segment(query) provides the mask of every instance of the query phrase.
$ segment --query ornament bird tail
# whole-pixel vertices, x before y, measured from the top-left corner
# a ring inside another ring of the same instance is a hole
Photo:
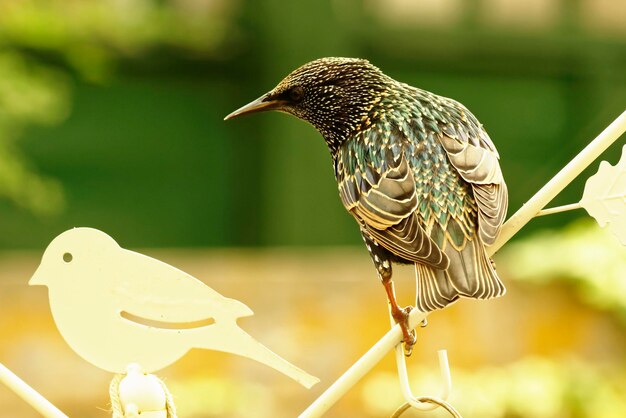
[[[445,246],[444,251],[451,261],[447,270],[435,269],[422,264],[416,263],[417,287],[417,307],[420,311],[427,312],[442,308],[454,302],[460,297],[465,297],[477,299],[489,299],[501,296],[506,293],[505,287],[499,278],[480,238],[476,235],[472,240],[468,240],[460,251],[448,242]]]
[[[235,323],[228,323],[219,330],[219,340],[207,340],[205,345],[199,343],[198,348],[202,348],[221,351],[234,354],[245,357],[266,365],[280,372],[301,384],[308,389],[320,381],[318,378],[309,374],[303,370],[292,364],[275,353],[248,334]]]

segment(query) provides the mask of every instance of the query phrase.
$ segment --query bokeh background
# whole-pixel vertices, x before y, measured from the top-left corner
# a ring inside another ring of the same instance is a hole
[[[47,244],[59,233],[77,225],[105,230],[127,248],[138,249],[196,275],[224,295],[245,301],[256,313],[239,324],[274,350],[323,380],[309,392],[271,370],[234,356],[196,351],[160,373],[173,392],[181,417],[295,417],[380,337],[388,327],[385,299],[354,223],[340,203],[327,149],[314,128],[282,114],[265,114],[224,123],[225,114],[266,92],[297,65],[322,56],[365,57],[396,79],[461,101],[480,118],[498,147],[509,190],[511,214],[626,107],[626,0],[348,0],[287,2],[275,0],[3,0],[0,9],[0,360],[72,416],[108,416],[107,386],[112,376],[85,363],[65,345],[51,321],[45,289],[26,286]],[[429,326],[420,331],[409,369],[415,393],[436,394],[440,391],[435,350],[449,350],[454,385],[451,401],[465,417],[626,417],[626,250],[581,210],[533,220],[495,259],[509,290],[506,297],[486,303],[464,302],[431,316]],[[402,403],[391,354],[328,413],[329,417],[387,417]],[[38,414],[0,384],[0,417],[34,417]],[[552,203],[556,205],[579,201],[585,179],[597,170],[597,162]],[[398,282],[403,301],[410,303],[413,290],[413,270],[399,269]],[[624,143],[623,138],[601,157],[615,164]],[[407,412],[406,416],[446,416],[442,413]]]

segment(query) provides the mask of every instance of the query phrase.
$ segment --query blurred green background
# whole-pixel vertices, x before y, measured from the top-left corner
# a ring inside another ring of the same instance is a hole
[[[165,260],[182,260],[179,266],[212,284],[210,262],[225,264],[221,255],[235,265],[263,259],[277,247],[283,247],[278,263],[311,267],[298,277],[313,287],[322,301],[341,290],[345,299],[370,290],[377,310],[367,310],[377,322],[362,341],[344,339],[339,331],[334,337],[349,353],[326,376],[325,387],[381,335],[386,325],[384,300],[353,220],[340,203],[326,145],[313,128],[284,114],[264,114],[223,122],[225,114],[261,95],[297,66],[321,56],[357,56],[369,59],[391,77],[463,102],[487,128],[501,155],[501,163],[510,193],[511,214],[626,107],[626,0],[334,0],[289,2],[276,0],[8,0],[0,2],[0,249],[5,251],[0,309],[12,309],[0,328],[6,334],[18,332],[12,319],[24,314],[29,298],[23,285],[52,237],[76,225],[104,229],[126,248],[168,248],[177,250],[157,253]],[[497,260],[512,295],[493,303],[503,316],[518,318],[500,328],[463,325],[466,334],[446,341],[452,329],[435,339],[452,351],[458,348],[462,369],[458,392],[471,398],[460,399],[469,417],[625,417],[626,252],[592,222],[568,224],[587,215],[582,210],[533,220]],[[298,293],[301,299],[283,300],[268,295],[294,285],[293,271],[260,261],[244,274],[267,274],[270,281],[243,281],[238,270],[220,279],[223,293],[244,299],[261,318],[279,304],[314,306],[300,324],[285,324],[285,333],[274,337],[277,352],[294,337],[336,322],[338,314],[332,305]],[[235,392],[241,388],[231,382],[201,379],[184,387],[184,373],[171,375],[180,392],[233,393],[233,406],[251,401],[259,416],[294,416],[314,395],[287,391],[296,407],[260,401],[276,394],[248,386],[243,400]],[[328,416],[388,416],[400,400],[390,363],[359,390],[347,408]],[[459,318],[479,314],[482,321],[490,322],[489,304],[454,306],[431,327],[456,327]],[[7,364],[28,364],[36,354],[27,350],[33,344],[30,336],[3,340]],[[186,404],[188,416],[246,416],[246,409],[210,404],[199,408],[200,394]],[[346,283],[326,263],[333,254],[345,254],[345,267],[363,272],[362,282]],[[595,163],[553,202],[554,205],[579,201],[585,179],[598,169]],[[494,359],[490,348],[505,335],[519,345]],[[485,335],[475,342],[488,354],[468,356],[461,353],[472,340],[469,329]],[[560,338],[568,327],[593,328],[598,334],[578,334],[580,341]],[[538,332],[534,326],[553,313],[564,321]],[[542,312],[525,317],[536,296],[547,294]],[[618,160],[623,138],[601,157],[614,164]],[[36,299],[42,316],[30,318],[33,324],[48,316],[45,298]],[[543,408],[524,405],[524,400],[537,395]],[[308,363],[311,373],[323,373],[324,363]],[[495,395],[477,399],[476,386]],[[569,324],[569,315],[583,311],[576,324]],[[20,363],[16,350],[32,355]],[[302,354],[291,346],[291,360]],[[31,379],[43,371],[29,369]],[[594,392],[595,404],[584,397]],[[338,347],[324,346],[329,354]]]
[[[4,1],[0,5],[0,189],[0,248],[42,248],[55,234],[72,226],[95,226],[123,238],[130,246],[202,246],[337,245],[360,243],[359,233],[339,202],[328,153],[318,133],[312,127],[281,114],[260,115],[226,123],[222,117],[268,90],[295,67],[321,56],[363,56],[397,79],[462,101],[483,122],[500,151],[513,211],[625,108],[626,98],[626,6],[624,0],[535,0],[521,3],[510,0],[378,1],[338,0],[327,2],[192,0],[160,1],[28,1]],[[528,228],[561,225],[579,214],[567,214],[536,221]],[[556,203],[569,203],[579,199],[583,177]],[[616,146],[606,157],[614,162],[620,149]]]

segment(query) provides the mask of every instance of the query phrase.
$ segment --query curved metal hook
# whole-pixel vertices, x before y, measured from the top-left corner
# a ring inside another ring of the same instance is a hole
[[[436,409],[440,405],[430,402],[422,402],[412,393],[408,379],[405,355],[402,344],[398,344],[395,348],[395,353],[400,385],[403,396],[407,403],[418,410],[425,411]],[[439,366],[443,384],[441,395],[435,399],[445,402],[450,394],[452,384],[450,371],[447,354],[447,350],[438,350]]]
[[[407,404],[421,411],[428,411],[433,410],[439,407],[438,402],[425,402],[421,401],[412,393],[408,379],[408,375],[406,363],[406,359],[402,343],[395,345],[395,354],[401,390],[403,396]],[[446,349],[438,350],[439,365],[443,386],[440,397],[428,397],[436,400],[440,403],[445,403],[451,391],[452,383],[450,370]],[[396,323],[390,313],[390,322],[392,326]],[[416,325],[410,320],[410,327]],[[422,321],[427,321],[425,316]]]

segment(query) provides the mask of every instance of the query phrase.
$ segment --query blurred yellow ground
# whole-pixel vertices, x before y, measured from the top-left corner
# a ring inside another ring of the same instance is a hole
[[[365,251],[360,248],[337,248],[322,250],[141,250],[199,278],[224,295],[245,302],[256,314],[240,320],[241,327],[288,360],[322,379],[309,391],[279,373],[246,359],[221,353],[194,350],[177,363],[159,373],[173,393],[180,417],[295,417],[388,330],[385,296]],[[452,402],[467,417],[531,416],[536,417],[588,416],[588,406],[565,405],[580,382],[609,381],[606,399],[598,404],[610,407],[601,417],[618,416],[623,406],[612,394],[611,388],[623,382],[626,345],[623,324],[613,317],[584,305],[569,287],[558,284],[540,286],[509,280],[514,273],[498,265],[509,292],[503,299],[486,302],[464,301],[430,316],[428,327],[419,330],[418,343],[408,365],[416,393],[438,395],[437,350],[445,347],[449,353],[453,382]],[[0,360],[71,417],[107,417],[109,375],[88,364],[72,352],[56,331],[49,311],[46,288],[26,286],[39,262],[40,253],[3,253],[0,258]],[[328,413],[327,417],[388,417],[401,402],[395,378],[393,356],[389,355]],[[37,417],[35,412],[0,383],[0,418]],[[396,272],[400,298],[408,304],[413,288],[413,270],[404,267]],[[405,416],[446,416],[440,413],[409,413]]]

